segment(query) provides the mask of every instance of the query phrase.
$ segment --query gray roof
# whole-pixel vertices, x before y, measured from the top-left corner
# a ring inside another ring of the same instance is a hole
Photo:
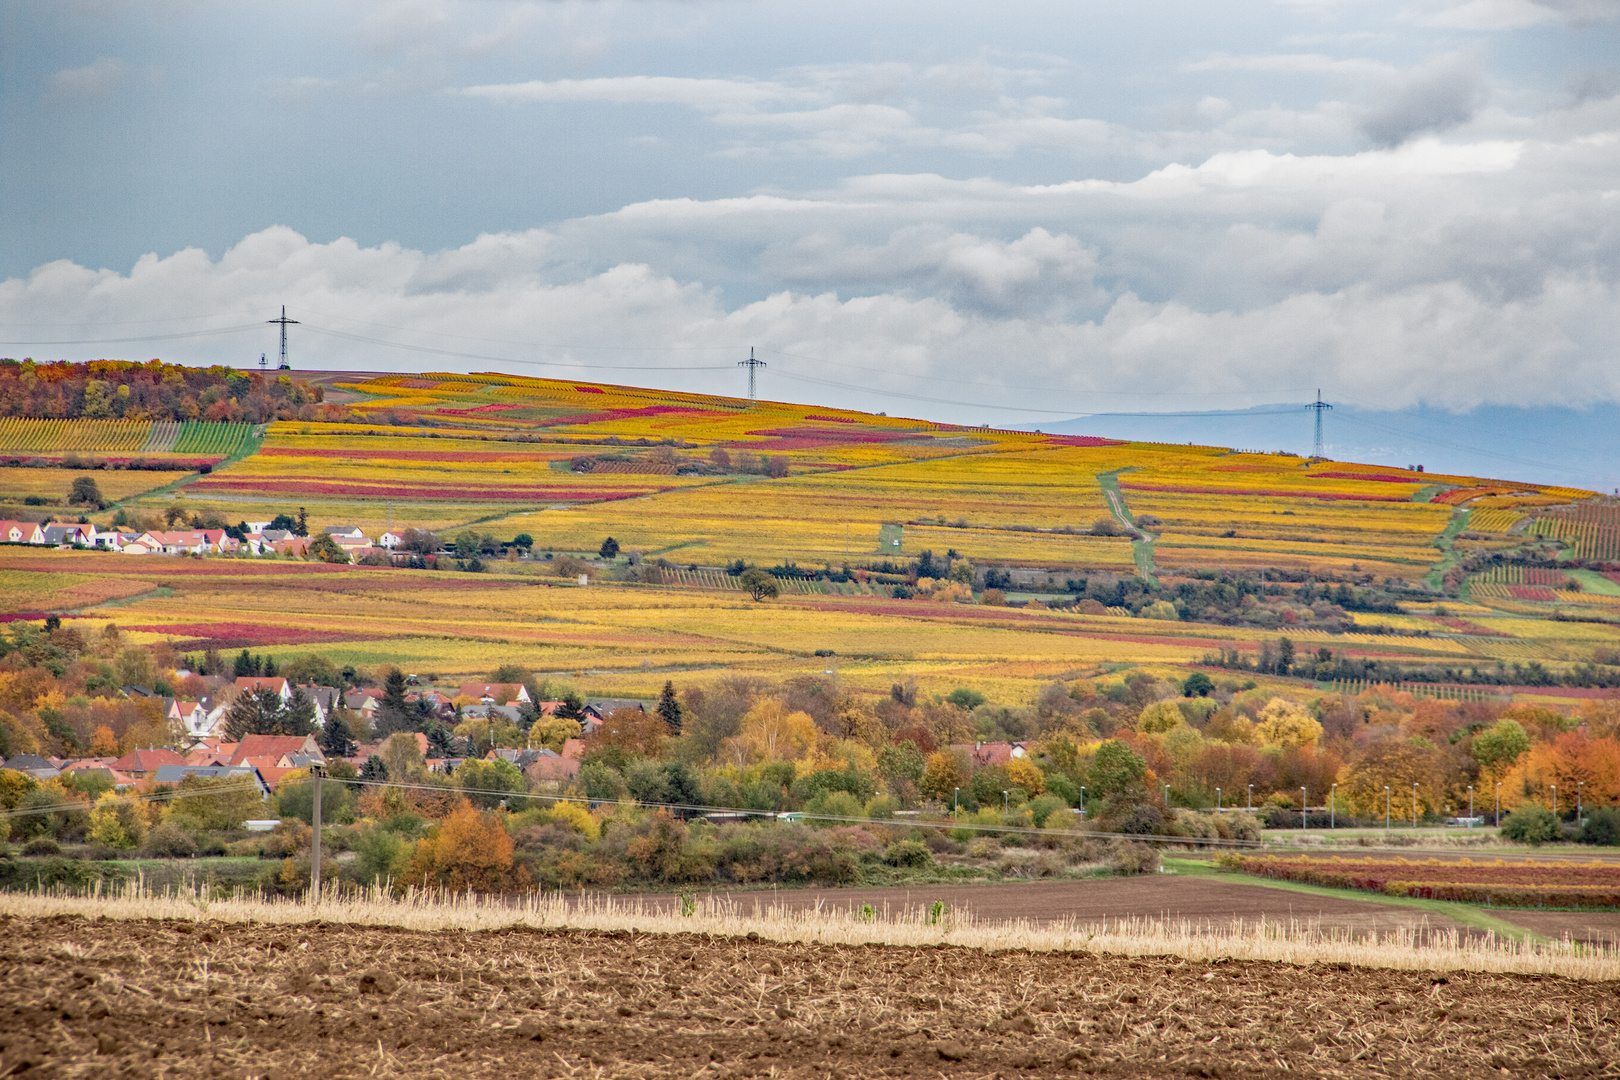
[[[38,755],[25,753],[17,755],[5,760],[1,767],[12,770],[23,771],[41,769],[49,769],[53,770],[57,767],[48,759]]]
[[[159,767],[152,780],[157,783],[177,783],[189,776],[197,776],[207,778],[221,778],[241,776],[250,776],[259,781],[257,769],[250,766],[199,766],[166,764]]]

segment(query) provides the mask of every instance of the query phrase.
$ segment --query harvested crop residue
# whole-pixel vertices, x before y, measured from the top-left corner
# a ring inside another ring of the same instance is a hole
[[[1537,977],[1417,972],[973,950],[953,947],[826,946],[692,935],[523,930],[431,933],[314,923],[289,925],[0,917],[0,1076],[566,1076],[1025,1076],[1484,1075],[1614,1076],[1620,1056],[1620,995],[1615,984]]]

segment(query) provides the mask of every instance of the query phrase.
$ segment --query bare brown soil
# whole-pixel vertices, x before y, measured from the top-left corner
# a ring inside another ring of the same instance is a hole
[[[880,913],[926,908],[938,899],[954,910],[964,910],[981,919],[995,921],[1024,919],[1036,924],[1071,920],[1084,923],[1165,918],[1226,927],[1235,920],[1292,922],[1311,929],[1388,933],[1398,929],[1423,930],[1466,929],[1463,925],[1418,909],[1375,902],[1312,896],[1233,875],[1211,878],[1167,874],[1074,881],[1039,881],[957,886],[911,886],[864,888],[803,888],[773,892],[754,891],[712,894],[736,902],[745,912],[779,906],[793,911],[818,906],[835,910],[857,909],[868,904]],[[659,902],[674,905],[674,898],[658,897]]]
[[[1337,967],[988,951],[950,947],[830,946],[702,936],[579,931],[422,932],[320,924],[298,926],[0,917],[0,1076],[351,1077],[618,1077],[1257,1076],[1620,1076],[1620,994],[1616,985],[1545,977],[1405,972]]]

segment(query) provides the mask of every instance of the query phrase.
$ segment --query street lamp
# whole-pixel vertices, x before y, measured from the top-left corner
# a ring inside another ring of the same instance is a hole
[[[1330,829],[1336,829],[1336,782],[1330,787]]]
[[[1217,786],[1217,814],[1221,813],[1221,788]]]
[[[1385,787],[1386,795],[1386,833],[1390,830],[1390,788],[1387,784]]]
[[[956,787],[953,792],[953,817],[959,818],[959,797],[960,787]]]
[[[1308,828],[1308,812],[1307,789],[1303,785],[1301,788],[1302,796],[1302,830]]]
[[[1552,812],[1554,817],[1557,818],[1557,789],[1556,785],[1551,785],[1552,799]]]
[[[1164,785],[1164,799],[1167,811],[1170,808],[1170,785],[1166,784]]]
[[[1417,812],[1417,799],[1418,783],[1414,781],[1413,788],[1413,815],[1414,829],[1416,829],[1418,821]]]
[[[1247,810],[1252,812],[1252,791],[1254,786],[1251,782],[1248,786],[1248,791]]]
[[[1080,792],[1080,814],[1083,819],[1086,814],[1086,799],[1085,797],[1086,787],[1081,785]]]
[[[1500,824],[1500,794],[1501,782],[1496,782],[1495,787],[1495,808],[1494,812],[1495,826],[1499,828]]]
[[[1010,795],[1009,790],[1005,789],[1003,790],[1004,800],[1004,815],[1010,812]]]
[[[1578,827],[1581,823],[1582,805],[1582,793],[1584,782],[1578,782],[1577,789],[1577,814],[1575,823]]]
[[[1474,790],[1472,785],[1468,785],[1469,805],[1469,828],[1473,828],[1474,806]]]

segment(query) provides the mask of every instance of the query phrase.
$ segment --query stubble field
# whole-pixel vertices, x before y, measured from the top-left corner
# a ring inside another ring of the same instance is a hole
[[[620,1076],[1212,1076],[1615,1076],[1620,1012],[1613,984],[1539,976],[1410,971],[963,948],[785,943],[734,936],[536,929],[416,931],[318,922],[300,925],[0,915],[0,1076]]]

